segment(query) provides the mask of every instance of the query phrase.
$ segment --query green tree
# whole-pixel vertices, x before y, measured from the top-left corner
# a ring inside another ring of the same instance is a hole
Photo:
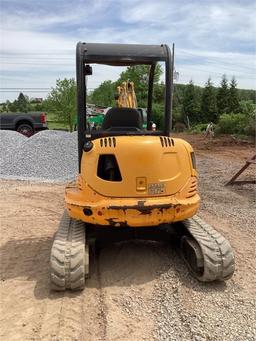
[[[183,113],[183,103],[184,93],[187,86],[188,85],[180,84],[176,84],[174,85],[173,94],[173,115],[172,122],[173,120],[173,125],[174,127],[176,123],[181,122],[183,123],[184,116]]]
[[[136,65],[134,66],[128,66],[126,70],[122,72],[119,78],[115,84],[120,85],[124,81],[130,80],[130,81],[134,82],[135,89],[138,105],[140,107],[147,107],[148,84],[148,80],[150,67],[149,65]],[[159,84],[162,72],[161,65],[157,63],[154,78],[154,87],[153,100],[158,99],[158,102],[163,94],[163,89],[164,89],[163,85]],[[160,98],[159,97],[160,94]]]
[[[27,112],[30,110],[29,100],[27,96],[26,96],[22,93],[20,93],[18,97],[18,98],[8,105],[8,109],[12,112],[18,112],[18,111],[26,113]]]
[[[20,93],[17,100],[18,104],[18,107],[20,111],[26,112],[30,110],[29,99],[29,97],[24,95],[23,93]]]
[[[45,107],[46,105],[47,110],[53,112],[55,116],[58,121],[63,123],[69,125],[71,132],[73,129],[73,125],[74,119],[76,115],[76,84],[74,79],[65,79],[61,80],[59,78],[56,82],[56,86],[52,89],[45,102]]]
[[[202,94],[201,103],[201,121],[202,123],[206,123],[211,121],[216,122],[217,118],[217,112],[216,97],[215,90],[212,83],[210,78],[209,78],[205,85],[205,87]]]
[[[42,111],[43,109],[43,103],[36,103],[33,108],[33,110],[38,111]]]
[[[16,100],[12,102],[8,105],[8,108],[11,113],[12,112],[17,112],[18,111],[17,100]]]
[[[3,112],[8,112],[8,108],[6,103],[1,103],[0,107],[0,111]]]
[[[248,100],[252,100],[256,105],[256,90],[241,89],[237,89],[238,95],[240,101],[243,100],[247,101]]]
[[[224,113],[228,113],[229,111],[229,100],[230,94],[228,86],[228,81],[225,74],[222,77],[221,83],[217,93],[217,103],[218,115],[220,115]]]
[[[200,121],[199,112],[199,107],[198,96],[197,96],[195,87],[192,80],[191,80],[187,86],[186,87],[184,92],[184,96],[182,106],[183,117],[185,121],[188,116],[190,123],[196,123]]]
[[[100,86],[93,91],[91,95],[88,96],[88,102],[93,102],[91,103],[95,104],[108,107],[113,105],[114,107],[115,103],[116,83],[111,81],[112,80],[107,80],[100,84]]]
[[[237,87],[237,83],[235,77],[232,77],[230,84],[229,94],[228,101],[229,112],[231,112],[235,113],[239,112],[239,96]]]
[[[256,112],[256,104],[251,100],[246,100],[248,101],[243,100],[239,102],[239,112],[240,112],[248,116],[249,115]]]

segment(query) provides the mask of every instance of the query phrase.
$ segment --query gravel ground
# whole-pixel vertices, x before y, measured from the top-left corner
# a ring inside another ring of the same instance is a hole
[[[48,130],[42,131],[28,138],[16,132],[0,130],[0,140],[2,145],[7,148],[0,148],[0,174],[1,178],[10,179],[38,180],[63,181],[73,179],[77,173],[78,169],[77,144],[77,132],[72,133]]]
[[[79,293],[49,293],[48,271],[48,261],[54,233],[63,210],[63,199],[64,185],[56,184],[46,184],[18,181],[2,181],[1,220],[2,224],[0,245],[3,278],[1,284],[2,305],[0,336],[4,340],[90,340],[122,341],[145,340],[180,340],[184,341],[197,340],[256,341],[256,288],[255,206],[256,201],[255,186],[249,185],[225,187],[223,186],[243,164],[245,159],[250,156],[249,150],[236,147],[228,147],[216,154],[216,146],[213,146],[214,152],[210,150],[199,150],[197,155],[202,203],[199,215],[226,237],[230,242],[234,250],[236,261],[236,270],[232,279],[225,282],[203,284],[194,279],[174,249],[167,245],[138,242],[133,243],[127,242],[104,248],[91,262],[91,275],[83,292]],[[42,140],[58,153],[56,159],[63,160],[63,151],[73,144],[74,154],[72,163],[77,162],[75,151],[76,138],[74,134],[47,131],[36,135],[29,139],[31,145],[21,135],[13,137],[13,132],[8,134],[9,144],[17,152],[19,146],[27,151],[23,156],[31,165],[39,156],[34,152],[34,159],[25,154],[35,145],[39,153]],[[49,175],[55,181],[58,174],[66,175],[51,153],[46,153],[33,167],[34,171]],[[51,156],[55,171],[44,169],[43,163]],[[255,178],[255,169],[253,165],[243,177]],[[12,154],[8,148],[1,157],[8,161],[8,153]],[[75,170],[66,165],[67,172],[74,174]]]
[[[160,279],[155,286],[155,317],[157,324],[155,331],[155,340],[248,340],[256,340],[256,296],[255,238],[256,234],[255,225],[255,210],[256,206],[255,185],[246,185],[235,187],[224,187],[224,185],[241,166],[241,162],[225,160],[215,156],[205,155],[197,157],[200,179],[200,188],[202,203],[199,215],[203,217],[230,240],[235,251],[235,255],[239,254],[236,264],[236,273],[232,279],[224,283],[202,284],[195,280],[190,274],[177,254],[171,251],[165,252],[162,256],[165,262]],[[231,234],[222,225],[230,224]],[[252,291],[248,290],[248,285]],[[244,270],[246,274],[242,274]]]
[[[226,187],[223,185],[242,167],[241,161],[233,160],[225,160],[224,165],[222,160],[210,155],[208,156],[199,158],[198,168],[200,176],[200,192],[202,201],[201,208],[211,212],[217,216],[231,219],[239,228],[248,230],[254,237],[256,233],[255,228],[255,217],[253,213],[255,209],[256,199],[256,192],[255,185],[247,184],[236,186],[237,185]],[[249,179],[255,179],[256,175],[254,165],[252,165],[250,169],[250,174],[246,177]],[[241,203],[240,201],[241,197],[245,198]],[[246,172],[243,175],[244,178]]]

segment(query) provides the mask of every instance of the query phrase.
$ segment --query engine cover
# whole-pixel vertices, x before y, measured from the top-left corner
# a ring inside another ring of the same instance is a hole
[[[93,146],[90,150],[83,153],[81,164],[81,179],[97,193],[107,197],[125,197],[129,198],[144,197],[167,196],[173,195],[181,190],[187,183],[191,176],[197,176],[197,173],[192,164],[191,155],[193,151],[192,147],[184,140],[165,137],[153,136],[120,136],[116,137],[109,137],[97,139],[93,141]]]

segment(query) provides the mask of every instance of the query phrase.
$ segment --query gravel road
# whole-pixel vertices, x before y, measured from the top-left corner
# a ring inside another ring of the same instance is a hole
[[[170,245],[158,243],[140,242],[129,242],[121,243],[103,249],[95,256],[91,266],[91,275],[83,292],[73,293],[53,293],[49,291],[48,262],[52,239],[64,206],[63,200],[64,184],[54,184],[1,180],[1,239],[0,243],[1,261],[1,295],[0,336],[1,340],[49,340],[54,341],[135,340],[222,340],[233,341],[256,340],[256,280],[255,213],[256,201],[255,188],[249,185],[228,187],[223,186],[254,150],[243,146],[225,147],[218,146],[202,147],[201,142],[193,137],[197,153],[202,203],[199,215],[212,225],[230,241],[235,253],[236,261],[236,270],[232,279],[224,283],[201,284],[192,277],[183,262]],[[253,166],[243,177],[255,177],[255,170]]]

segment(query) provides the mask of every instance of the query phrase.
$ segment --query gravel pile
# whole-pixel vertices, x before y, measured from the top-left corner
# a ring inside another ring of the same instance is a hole
[[[75,177],[78,171],[77,142],[77,132],[71,133],[67,132],[46,130],[38,133],[28,138],[14,131],[8,131],[0,130],[0,137],[1,146],[0,153],[0,178],[11,179],[38,180],[47,181],[63,181],[71,179]]]
[[[9,162],[10,156],[16,153],[16,150],[19,150],[21,145],[27,140],[27,137],[14,131],[4,130],[0,130],[0,141],[1,145],[0,152],[0,170],[2,175],[2,170],[4,170],[4,167],[7,162]]]

